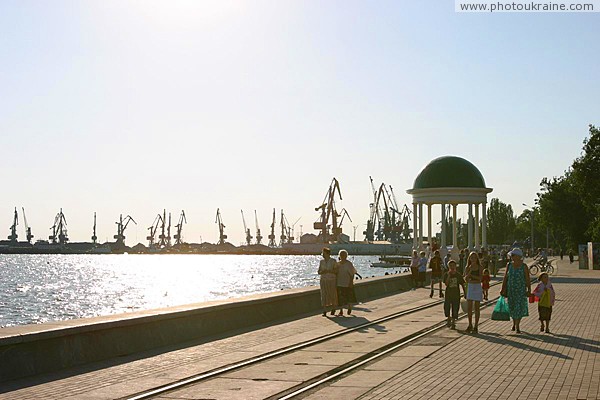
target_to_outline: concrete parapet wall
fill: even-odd
[[[309,313],[321,312],[319,287],[309,287],[228,300],[211,302],[102,317],[63,321],[44,324],[13,327],[0,329],[0,382],[62,369],[92,362],[104,360],[200,339],[210,336]],[[382,277],[365,279],[356,282],[355,291],[360,301],[392,294],[411,288],[410,274],[399,274]]]

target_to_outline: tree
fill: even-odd
[[[587,237],[592,240],[596,241],[600,240],[600,130],[593,125],[589,125],[589,132],[590,136],[584,140],[583,153],[580,157],[575,160],[573,164],[573,177],[583,204],[587,211],[589,219],[589,223],[585,232]]]
[[[516,223],[515,217],[513,211],[512,206],[504,203],[497,198],[492,198],[487,214],[487,242],[494,244],[511,244],[514,240],[514,235],[513,235]]]
[[[570,171],[567,171],[563,177],[557,178],[556,177],[551,180],[544,178],[541,183],[541,193],[538,193],[538,203],[540,207],[540,223],[546,226],[554,232],[559,233],[559,236],[564,238],[566,243],[561,243],[561,247],[568,247],[572,248],[579,243],[586,243],[586,232],[591,217],[583,203],[576,183]]]
[[[577,158],[563,176],[550,179],[544,177],[540,184],[541,188],[537,202],[540,209],[540,223],[545,225],[566,242],[564,244],[572,248],[576,245],[591,240],[600,241],[600,130],[593,125],[589,125],[589,137],[585,139],[581,156]]]

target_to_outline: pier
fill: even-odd
[[[183,310],[162,310],[151,315],[125,315],[110,317],[111,321],[66,320],[43,334],[44,325],[2,329],[0,343],[4,361],[30,334],[69,338],[59,346],[71,353],[85,344],[84,338],[94,337],[91,344],[104,343],[103,351],[111,348],[110,341],[131,340],[120,346],[121,354],[89,361],[63,368],[41,365],[48,370],[13,379],[0,379],[0,399],[115,399],[119,398],[204,399],[263,399],[267,398],[350,399],[430,399],[480,398],[489,399],[600,399],[600,270],[582,270],[566,261],[557,261],[558,272],[551,278],[557,293],[550,334],[540,333],[536,304],[529,304],[529,317],[523,318],[521,335],[511,331],[511,322],[490,321],[493,301],[483,309],[478,335],[465,334],[466,319],[460,319],[456,330],[446,329],[440,298],[429,298],[429,289],[408,290],[408,275],[366,279],[357,283],[357,294],[362,303],[354,309],[351,316],[321,317],[317,288],[300,289],[254,298],[193,307]],[[190,335],[177,336],[175,326],[161,325],[163,320],[173,320],[176,314],[181,321],[200,315],[215,330],[193,333],[194,324],[186,325]],[[149,329],[148,318],[164,329],[160,343],[147,342],[148,348],[133,352],[122,351],[127,346],[140,346],[153,335],[141,332]],[[48,348],[37,355],[23,347],[22,360],[32,362],[53,352]],[[490,288],[490,301],[499,296],[500,284]],[[104,333],[99,327],[103,322],[108,324]],[[10,370],[4,362],[3,374]],[[29,336],[31,343],[41,339]]]

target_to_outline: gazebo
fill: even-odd
[[[422,250],[423,226],[423,205],[427,205],[428,217],[427,225],[429,243],[432,244],[432,205],[441,204],[441,215],[442,221],[446,221],[446,205],[452,205],[452,233],[453,245],[452,254],[455,258],[458,252],[457,243],[457,207],[461,204],[468,205],[468,249],[478,249],[487,246],[487,234],[486,229],[487,221],[486,212],[487,196],[493,189],[486,187],[484,179],[480,171],[470,162],[460,157],[452,156],[444,156],[435,159],[425,166],[414,181],[413,188],[406,191],[413,197],[413,248]],[[441,242],[439,247],[446,248],[446,224],[442,222]],[[479,225],[481,206],[481,242]]]

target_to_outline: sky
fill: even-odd
[[[239,246],[245,236],[240,210],[244,211],[248,227],[255,233],[254,209],[263,235],[267,237],[273,209],[295,224],[295,233],[317,233],[311,228],[319,215],[313,209],[321,204],[333,176],[339,180],[343,200],[336,202],[353,218],[344,222],[344,232],[362,240],[372,195],[369,178],[392,186],[399,203],[412,203],[406,192],[428,162],[444,154],[463,157],[478,167],[495,196],[521,213],[525,204],[533,205],[543,177],[561,176],[580,152],[590,124],[600,125],[599,28],[597,13],[455,13],[453,1],[231,1],[153,0],[51,1],[6,0],[0,1],[0,236],[8,236],[15,207],[24,208],[35,239],[46,239],[59,208],[65,213],[70,241],[90,241],[94,211],[97,215],[99,241],[112,240],[120,214],[132,216],[138,224],[127,227],[127,245],[143,242],[157,213],[167,208],[175,222],[184,209],[188,220],[183,232],[185,242],[218,241],[215,211],[220,208],[229,242]],[[24,239],[24,224],[19,225],[19,240]],[[467,216],[464,205],[457,216]]]

